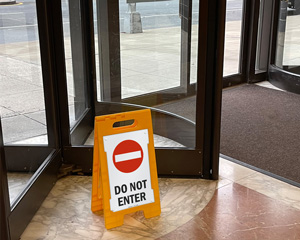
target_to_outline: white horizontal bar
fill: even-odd
[[[141,151],[139,150],[140,151],[136,151],[122,154],[116,155],[115,156],[115,161],[118,162],[126,161],[135,159],[140,158],[141,158]]]

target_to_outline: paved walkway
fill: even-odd
[[[45,109],[43,93],[42,75],[38,41],[30,41],[18,43],[8,43],[1,46],[0,51],[0,87],[1,85],[0,107],[3,129],[4,140],[6,144],[15,143],[25,143],[34,144],[47,143],[46,130]],[[147,30],[139,34],[129,34],[121,33],[121,55],[122,97],[124,98],[159,90],[179,86],[180,80],[180,28],[176,27],[159,29]],[[226,28],[226,47],[224,67],[224,75],[231,74],[237,72],[239,55],[239,35],[240,21],[228,22]],[[70,39],[66,37],[65,41],[68,88],[71,121],[74,121],[74,97],[72,63],[70,45]],[[192,41],[191,82],[196,82],[197,26],[193,27]],[[11,29],[6,29],[4,37],[11,33]],[[98,63],[98,55],[96,59]]]

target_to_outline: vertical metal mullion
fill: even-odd
[[[250,0],[248,1],[244,0],[243,7],[243,15],[242,34],[241,38],[240,61],[240,71],[242,74],[242,82],[252,82],[255,78],[255,72],[256,54],[257,44],[258,28],[259,14],[260,4],[260,0]]]
[[[121,99],[121,71],[120,48],[120,41],[119,18],[119,0],[97,0],[97,10],[98,32],[99,55],[100,79],[100,86],[101,96],[103,101],[114,101],[119,102]]]
[[[48,132],[49,145],[58,148],[63,144],[68,146],[70,143],[70,127],[69,122],[68,99],[66,77],[65,61],[62,22],[61,1],[42,0],[44,1],[36,1],[37,8],[38,26],[40,39],[41,57],[45,99],[46,113]]]
[[[69,10],[70,30],[71,48],[72,60],[73,72],[74,94],[75,120],[79,119],[86,108],[86,100],[85,98],[87,90],[86,86],[85,61],[86,63],[84,48],[85,44],[84,40],[83,25],[83,15],[82,11],[83,9],[81,5],[81,0],[69,0]]]
[[[267,74],[270,55],[271,45],[272,21],[274,4],[275,4],[273,0],[261,0],[261,5],[259,11],[258,18],[259,18],[257,34],[257,45],[255,65],[255,82],[260,80],[266,80],[266,76]]]
[[[217,1],[216,12],[216,16],[217,20],[215,46],[216,46],[215,50],[216,62],[215,61],[216,66],[214,70],[215,74],[215,84],[213,90],[214,99],[213,104],[213,112],[212,145],[212,150],[211,148],[212,155],[210,165],[212,171],[210,177],[212,179],[218,179],[219,171],[219,165],[220,143],[221,119],[222,94],[222,87],[224,56],[225,31],[226,13],[226,0]]]
[[[42,67],[43,83],[46,113],[47,130],[48,134],[48,140],[49,146],[57,148],[59,147],[58,120],[58,112],[56,106],[57,104],[55,95],[54,80],[53,65],[52,56],[53,54],[51,50],[52,46],[51,37],[49,32],[51,27],[51,19],[49,9],[46,1],[36,1],[37,15],[38,26],[40,45],[41,63]]]
[[[260,0],[254,0],[251,7],[251,21],[250,28],[249,45],[247,73],[248,74],[247,81],[251,83],[255,78],[255,73],[256,53],[257,46],[258,26],[259,16],[260,4]]]
[[[270,50],[269,65],[275,63],[276,51],[277,39],[278,23],[279,17],[280,1],[274,1],[272,12],[272,17],[271,24],[272,22],[271,31]]]
[[[1,228],[0,235],[0,239],[10,240],[10,234],[8,221],[8,217],[10,213],[11,209],[10,208],[10,203],[8,187],[7,173],[4,153],[2,127],[1,122],[1,118],[0,121],[0,230]]]
[[[205,111],[205,106],[204,106],[206,95],[206,66],[207,44],[207,38],[206,38],[208,30],[208,4],[207,0],[203,0],[199,2],[199,10],[198,33],[198,41],[197,64],[197,85],[196,108],[196,148],[203,151],[204,139],[204,127],[205,121],[204,117]],[[200,55],[199,46],[201,46],[201,53]]]
[[[49,1],[49,6],[52,12],[52,21],[53,23],[51,31],[51,35],[53,42],[52,50],[54,54],[53,56],[55,77],[54,80],[55,82],[57,102],[58,104],[59,118],[58,120],[60,128],[60,136],[61,146],[71,145],[70,130],[69,112],[68,99],[68,93],[66,71],[65,55],[64,42],[63,23],[62,14],[62,9],[61,0],[55,1]]]
[[[88,99],[88,107],[92,109],[94,116],[95,108],[95,101],[97,100],[96,81],[96,73],[95,50],[95,40],[93,12],[93,0],[81,0],[81,4],[83,11],[82,20],[83,18],[84,42],[84,52],[86,61],[85,62],[85,71],[87,83],[86,95]]]
[[[220,140],[221,105],[222,91],[223,68],[224,46],[225,23],[226,7],[226,1],[224,0],[216,1],[205,0],[200,1],[199,12],[198,50],[197,93],[196,116],[196,148],[203,150],[203,178],[218,179],[218,171]]]
[[[251,11],[252,1],[250,0],[244,0],[243,3],[243,16],[242,23],[241,36],[240,55],[240,59],[239,70],[242,75],[242,82],[247,82],[247,75],[249,48],[250,31],[251,19]]]
[[[181,18],[181,54],[180,75],[180,85],[184,90],[186,94],[188,90],[190,85],[190,77],[191,55],[191,45],[192,13],[192,0],[181,0],[180,2]]]

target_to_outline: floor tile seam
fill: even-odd
[[[24,82],[23,78],[24,79],[28,79],[28,80],[32,79],[32,76],[21,76],[17,75],[17,78],[14,78],[15,81],[21,83],[25,85],[32,85],[30,86],[35,87],[38,89],[29,90],[22,92],[17,93],[20,94],[29,92],[34,91],[40,90],[38,91],[40,91],[44,89],[43,84],[44,83],[39,84],[30,82]],[[6,77],[13,77],[11,76],[7,76],[6,74]],[[5,96],[9,95],[13,95],[11,94],[8,94]],[[19,78],[21,79],[18,79]]]
[[[246,184],[240,182],[236,182],[236,184],[238,184],[252,190],[261,194],[269,198],[280,202],[286,206],[292,209],[300,210],[300,201],[298,201],[299,205],[299,207],[298,208],[295,204],[295,201],[291,200],[290,201],[282,198],[278,198],[278,196],[272,196],[268,195],[267,191],[263,191],[267,188],[267,186],[263,187],[263,188],[261,191],[256,189],[250,185],[250,186]],[[258,172],[257,175],[265,176],[278,181],[285,184],[289,184],[284,182],[283,182],[275,178],[269,177],[271,176],[265,175],[263,174]],[[283,188],[290,190],[288,188],[284,187]],[[292,186],[294,185],[289,185]]]
[[[1,94],[1,98],[5,98],[5,99],[7,98],[16,96],[30,93],[33,91],[39,92],[43,90],[43,87],[38,87],[40,88],[36,88],[32,90],[22,91],[16,93],[6,94]],[[36,87],[38,86],[33,86]]]
[[[12,110],[6,106],[2,105],[0,105],[0,107],[4,108],[4,109],[12,112],[16,114],[20,114],[19,113],[14,111],[15,110]],[[3,120],[3,115],[2,118]]]
[[[1,107],[6,109],[7,110],[11,111],[16,115],[12,115],[4,117],[2,115],[1,119],[3,120],[6,120],[12,118],[20,116],[22,116],[26,113],[23,113],[17,112],[4,106],[1,106]]]
[[[158,237],[163,239],[163,237],[171,233],[176,231],[182,227],[185,226],[190,225],[191,222],[194,221],[195,218],[198,218],[201,213],[208,207],[209,207],[209,204],[212,200],[217,192],[220,188],[217,187],[218,183],[218,179],[216,182],[216,187],[213,194],[212,193],[211,197],[206,203],[201,210],[190,219],[184,223],[172,230],[167,233],[160,236]],[[224,187],[223,185],[221,188]],[[234,183],[229,183],[232,184]],[[227,186],[229,185],[228,183]],[[201,200],[203,197],[202,195],[202,197]]]
[[[258,173],[260,172],[256,172],[255,170],[252,171],[255,171],[255,172],[247,174],[248,175],[238,178],[237,178],[233,180],[231,180],[235,183],[237,183],[239,181],[244,180],[248,178],[257,174]],[[250,170],[252,170],[251,168]]]
[[[5,145],[16,145],[14,144],[19,145],[19,144],[23,145],[23,143],[20,143],[20,142],[29,140],[34,138],[41,137],[42,137],[48,134],[46,131],[44,134],[38,134],[40,135],[31,136],[29,139],[28,137],[23,139],[18,139],[15,141],[5,142]],[[25,143],[25,145],[48,145],[48,143]]]
[[[154,236],[153,239],[163,239],[163,237],[167,235],[173,233],[171,232],[175,232],[182,227],[188,225],[192,222],[193,222],[195,218],[197,218],[199,214],[202,214],[200,213],[206,209],[204,208],[207,208],[209,203],[213,198],[215,194],[216,193],[214,193],[205,206],[196,214],[187,221],[178,226],[177,226],[173,229],[162,234],[160,233],[157,234],[157,236]]]
[[[0,107],[2,107],[15,113],[17,114],[15,115],[6,117],[2,117],[2,121],[3,119],[7,119],[19,116],[23,116],[29,118],[31,118],[25,115],[32,114],[40,112],[44,112],[45,110],[45,108],[29,112],[18,112],[10,109],[3,106]],[[39,122],[42,124],[44,123]],[[34,120],[33,118],[32,120]]]
[[[20,95],[32,93],[32,94],[36,93],[40,93],[41,91],[41,89],[37,90],[32,90],[24,92],[11,94],[8,96],[20,96]],[[1,98],[4,98],[4,96],[1,96]],[[6,95],[5,98],[7,97]]]
[[[218,187],[218,183],[222,181],[223,180],[219,178],[216,188],[217,189],[215,190],[220,189],[226,186],[231,185],[234,183],[232,180],[227,178],[220,175],[223,179],[224,180],[230,181],[229,182],[225,184],[220,187]]]
[[[274,197],[267,195],[266,193],[262,191],[262,192],[250,187],[248,187],[239,183],[235,183],[241,185],[247,188],[248,189],[249,189],[263,195],[264,196],[268,198],[278,202],[282,204],[292,210],[295,210],[300,211],[300,207],[296,207],[294,203],[291,203],[283,199],[280,199],[274,196]]]
[[[47,126],[47,122],[46,124],[41,122],[38,120],[26,115],[27,114],[29,113],[27,113],[23,115],[25,116],[25,117],[31,120],[44,126]],[[41,111],[37,111],[35,112],[39,112]]]
[[[282,184],[286,184],[290,186],[294,186],[295,187],[300,188],[300,184],[272,173],[259,168],[248,164],[246,164],[239,160],[220,154],[220,157],[232,163],[243,167],[255,172],[255,174],[256,174],[267,177],[276,181],[278,181],[282,183]]]
[[[251,168],[250,168],[246,166],[240,165],[234,162],[232,162],[229,160],[224,159],[227,161],[230,161],[233,166],[235,166],[233,165],[241,166],[254,172],[246,176],[239,178],[233,180],[223,176],[222,177],[227,179],[228,180],[235,182],[246,187],[248,187],[243,184],[239,182],[248,178],[251,178],[256,175],[258,176],[267,177],[274,180],[278,181],[283,184],[288,184],[290,186],[294,186],[290,184],[274,177],[268,175]]]
[[[32,66],[39,67],[40,69],[41,65],[42,64],[38,63],[25,61],[19,58],[19,55],[3,54],[0,55],[3,57],[9,58],[16,61],[21,61],[19,62],[24,63],[30,65],[34,65]],[[30,57],[30,55],[32,54],[28,53],[29,57]]]
[[[237,184],[244,187],[261,195],[262,195],[267,198],[272,200],[273,201],[277,201],[275,202],[280,203],[286,207],[291,210],[295,210],[300,212],[300,206],[299,208],[294,206],[293,203],[290,203],[283,199],[278,199],[280,198],[270,196],[265,194],[265,192],[261,192],[255,189],[244,185],[239,183],[235,183],[233,184]]]
[[[45,108],[44,108],[40,110],[35,110],[23,113],[17,112],[6,107],[2,106],[0,106],[6,109],[7,110],[8,110],[18,113],[19,115],[30,114],[34,114],[40,112],[44,112],[45,110]]]

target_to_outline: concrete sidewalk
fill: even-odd
[[[3,129],[4,140],[5,144],[17,143],[32,144],[47,144],[45,110],[43,91],[42,74],[39,50],[39,43],[35,41],[30,42],[14,43],[8,43],[1,46],[0,51],[0,84],[1,88],[0,107]],[[122,98],[134,96],[160,90],[179,86],[180,82],[180,57],[181,31],[180,27],[172,27],[158,29],[146,30],[142,33],[136,34],[129,34],[121,33],[121,65],[122,87]],[[224,70],[224,75],[238,72],[239,54],[240,30],[240,21],[232,21],[226,23],[226,36]],[[74,122],[74,100],[73,77],[72,62],[70,44],[70,39],[66,37],[65,42],[66,61],[68,85],[69,105],[71,124]],[[197,30],[198,26],[194,24],[192,36],[191,81],[196,83]],[[98,65],[98,56],[96,56],[97,67]],[[8,30],[5,34],[12,34]],[[99,84],[99,70],[97,78]]]

